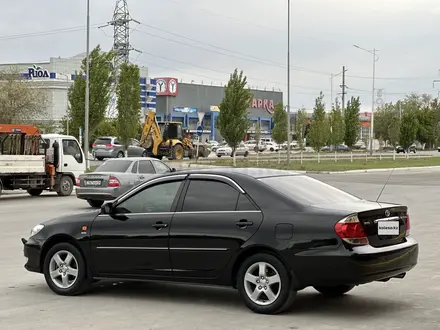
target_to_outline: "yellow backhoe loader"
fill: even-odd
[[[157,121],[155,112],[149,111],[146,116],[141,138],[140,145],[147,150],[149,156],[161,159],[165,156],[170,160],[181,160],[185,157],[189,157],[191,159],[196,158],[197,152],[197,146],[194,146],[190,139],[184,136],[183,130],[181,122],[159,122]],[[207,146],[199,145],[199,150],[198,157],[207,157],[211,151]]]

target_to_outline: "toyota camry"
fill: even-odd
[[[357,286],[376,281],[387,281],[395,278],[402,279],[418,262],[418,244],[410,233],[410,219],[407,206],[364,200],[307,176],[287,171],[260,169],[239,169],[215,168],[169,173],[152,178],[102,206],[100,211],[65,216],[38,224],[33,228],[29,238],[23,239],[26,270],[43,274],[50,289],[58,295],[75,295],[85,292],[98,280],[134,281],[159,280],[230,286],[237,289],[245,305],[254,312],[266,314],[279,313],[291,307],[297,292],[307,287],[312,287],[322,294],[331,297],[342,296]]]

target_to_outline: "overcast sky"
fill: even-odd
[[[395,101],[410,92],[428,93],[437,96],[440,84],[433,88],[433,79],[439,79],[440,37],[440,2],[436,0],[291,0],[291,105],[293,109],[303,106],[311,110],[315,98],[321,89],[330,103],[330,74],[339,74],[345,64],[347,71],[348,97],[360,95],[363,110],[371,109],[373,55],[352,46],[356,44],[367,49],[379,48],[379,59],[376,63],[376,88],[383,88],[385,102]],[[142,24],[131,23],[131,43],[140,53],[132,52],[131,57],[135,63],[148,67],[151,77],[172,76],[187,82],[210,84],[225,84],[229,74],[236,68],[244,70],[252,87],[282,89],[286,100],[287,82],[287,0],[127,0],[131,16]],[[85,51],[86,0],[44,0],[37,3],[33,0],[7,1],[0,12],[0,63],[43,61],[56,56],[69,57]],[[111,20],[116,0],[91,0],[91,48],[99,44],[106,50],[112,48],[112,27],[96,28]],[[334,98],[340,91],[341,75],[334,79]]]

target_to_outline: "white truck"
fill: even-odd
[[[2,191],[19,189],[26,190],[31,196],[39,196],[44,190],[55,191],[60,196],[71,196],[77,178],[86,171],[86,161],[83,150],[75,137],[71,136],[55,134],[40,134],[37,127],[30,125],[6,125],[0,124],[0,196]]]

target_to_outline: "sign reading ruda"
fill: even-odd
[[[274,102],[273,100],[263,99],[259,99],[253,98],[251,107],[254,108],[258,108],[267,110],[270,114],[273,114],[274,112]]]
[[[50,78],[49,72],[41,67],[34,64],[33,66],[28,68],[28,72],[29,78]]]

